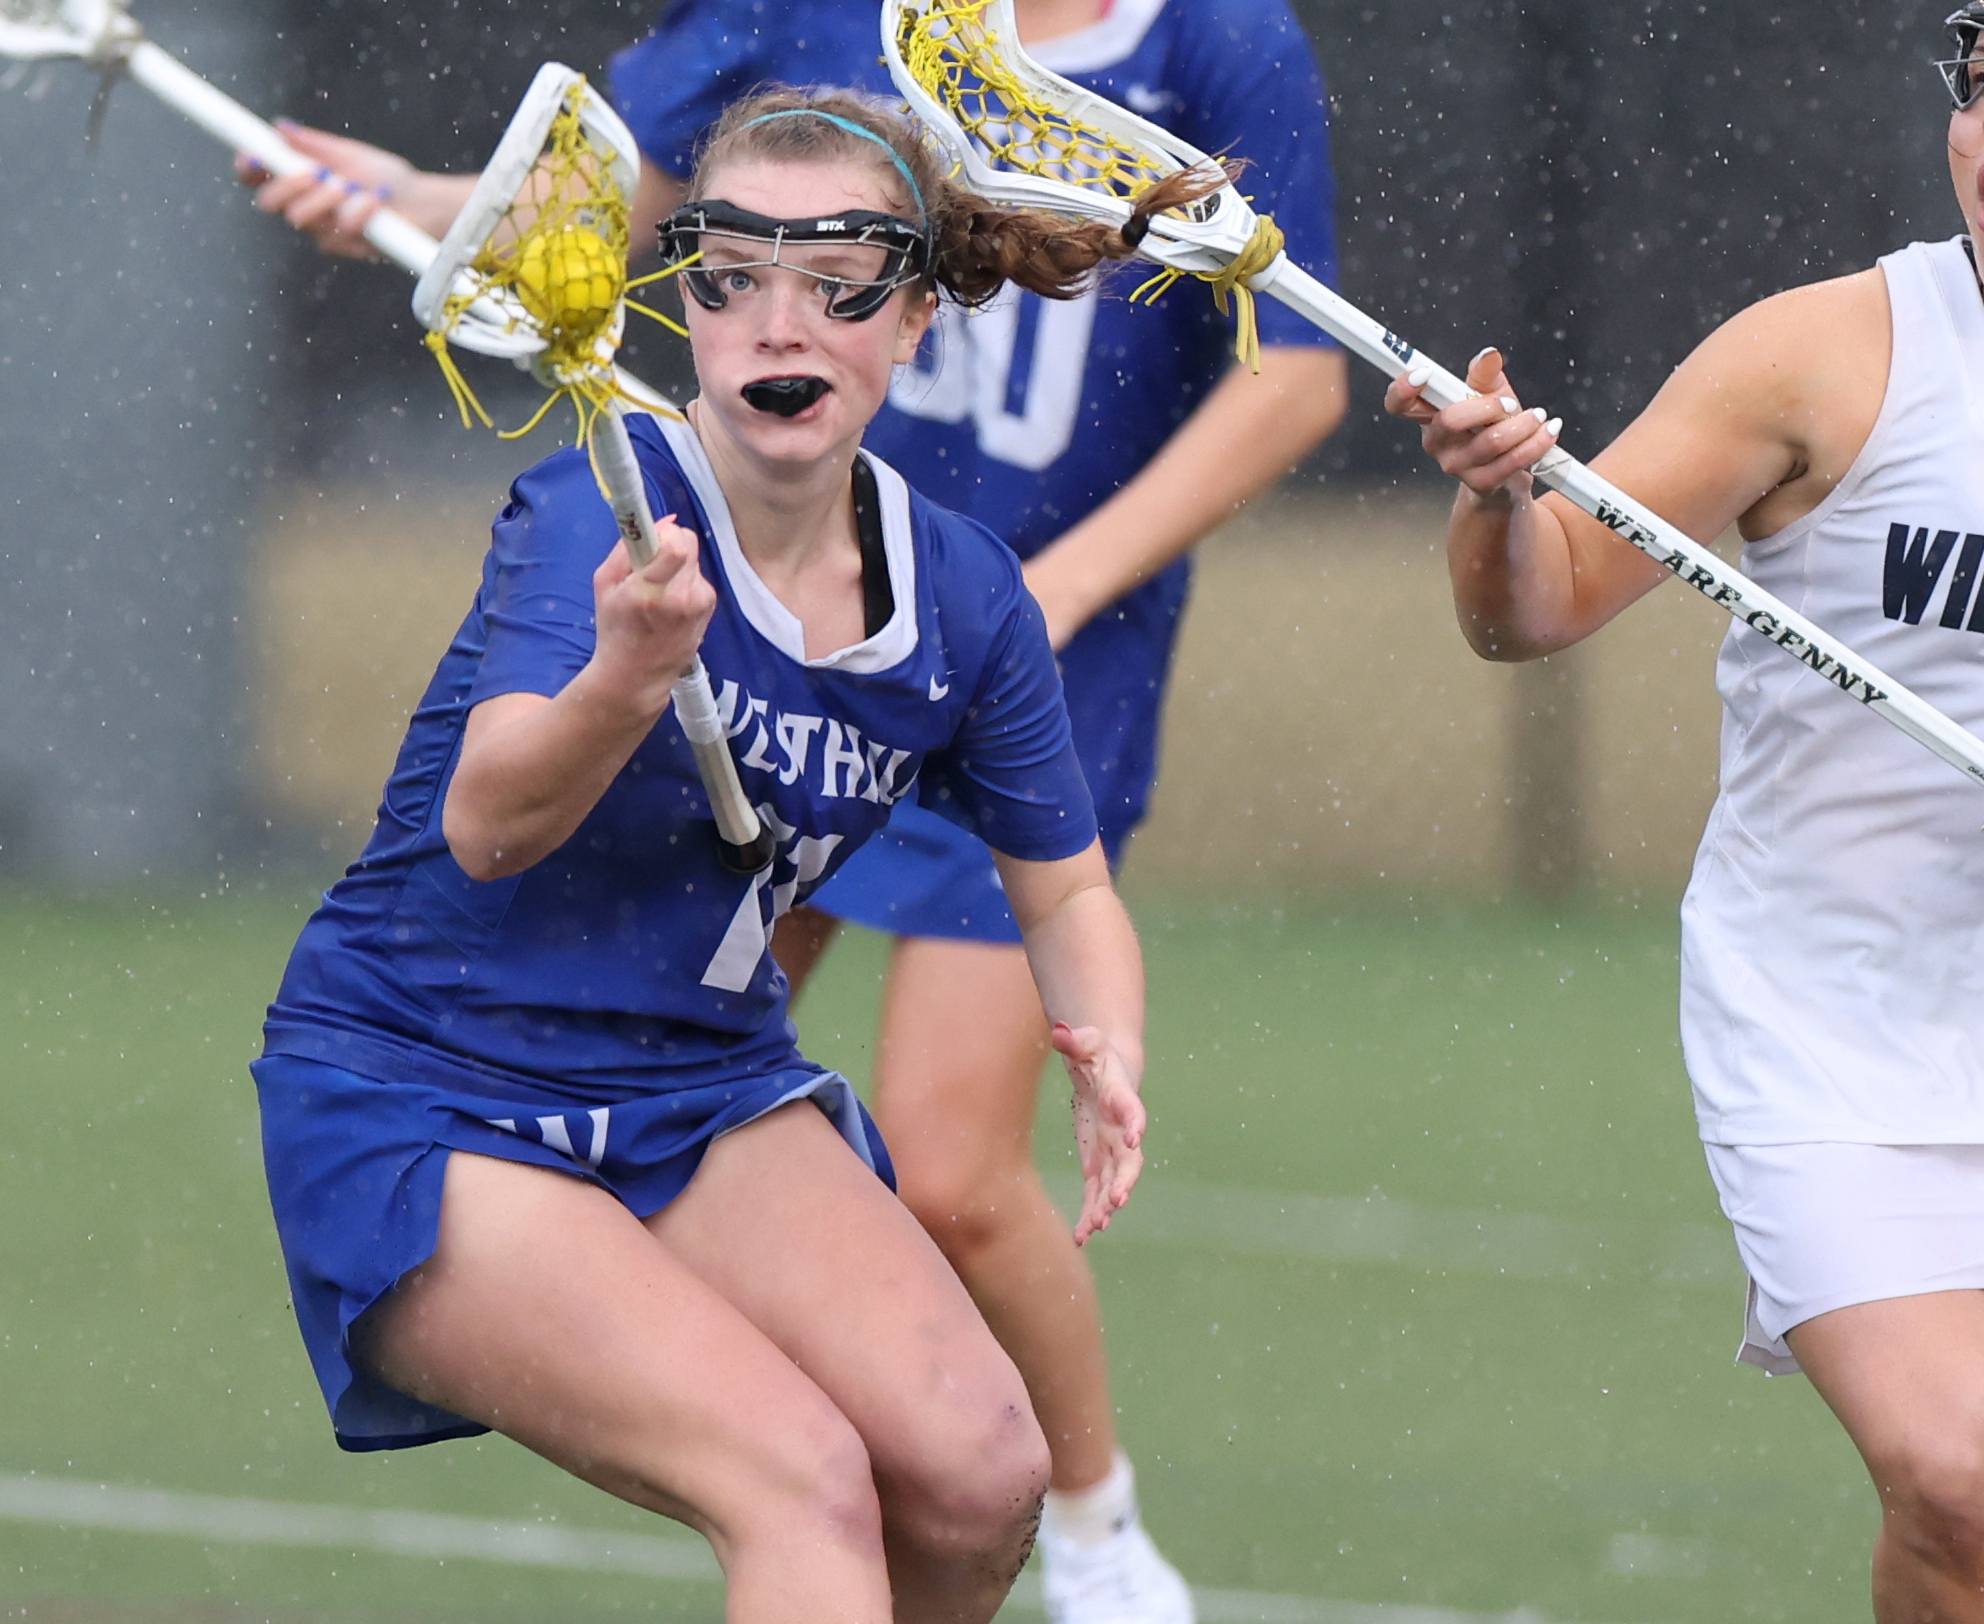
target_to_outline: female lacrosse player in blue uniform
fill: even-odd
[[[1197,287],[1179,287],[1151,308],[1127,304],[1128,285],[1057,303],[1014,288],[973,315],[945,308],[866,438],[919,489],[987,524],[1018,552],[1061,658],[1075,738],[1112,866],[1143,815],[1154,778],[1163,687],[1189,581],[1188,548],[1307,453],[1341,419],[1344,359],[1315,328],[1276,304],[1262,303],[1260,375],[1231,365],[1232,329]],[[1140,1527],[1128,1463],[1119,1453],[1093,1281],[1035,1173],[1031,1140],[1047,1027],[991,853],[980,837],[908,803],[832,884],[781,924],[777,955],[798,983],[842,917],[895,935],[876,1069],[875,1111],[895,1155],[903,1196],[937,1239],[1019,1366],[1053,1449],[1053,1485],[1041,1534],[1047,1602],[1056,1620],[1185,1624],[1190,1597]],[[1043,64],[1149,117],[1205,150],[1229,150],[1249,161],[1246,188],[1285,231],[1292,258],[1326,279],[1335,265],[1325,110],[1312,52],[1282,0],[1016,0],[1023,39]],[[888,94],[873,6],[850,0],[675,0],[653,35],[614,61],[613,95],[645,151],[644,206],[657,219],[678,202],[699,139],[728,99],[766,81],[846,85]],[[266,186],[261,199],[343,251],[370,253],[357,231],[385,186],[398,207],[439,233],[458,209],[473,178],[420,174],[389,154],[309,130],[296,143],[368,188],[303,177]]]
[[[584,454],[566,451],[520,478],[496,527],[481,590],[413,719],[369,846],[303,931],[269,1019],[259,1084],[270,1185],[299,1317],[341,1444],[372,1450],[497,1429],[609,1491],[702,1529],[725,1564],[732,1620],[990,1618],[1026,1554],[1049,1462],[1020,1379],[932,1242],[887,1189],[887,1156],[845,1081],[798,1052],[769,932],[912,798],[968,825],[991,844],[1075,1083],[1086,1187],[1080,1233],[1105,1225],[1139,1171],[1141,976],[1135,941],[1110,882],[1044,627],[1012,554],[977,525],[931,505],[858,444],[898,365],[916,352],[940,289],[982,300],[1011,276],[1064,295],[1123,240],[1106,228],[1002,211],[957,191],[907,126],[850,97],[760,96],[726,114],[666,235],[677,254],[699,253],[685,300],[701,391],[684,423],[633,427],[664,545],[652,565],[632,572]],[[753,877],[727,872],[668,694],[699,644],[729,719],[743,782],[779,840],[774,865]]]
[[[1883,1507],[1872,1567],[1879,1624],[1977,1624],[1984,1619],[1984,953],[1984,795],[1964,777],[1739,620],[1727,632],[1716,674],[1725,709],[1719,791],[1682,908],[1681,1033],[1708,1163],[1750,1278],[1741,1359],[1779,1374],[1803,1369],[1861,1450]],[[1984,592],[1984,286],[1984,2],[1951,15],[1949,161],[1965,233],[1886,255],[1874,269],[1778,295],[1740,313],[1699,346],[1596,467],[1697,538],[1741,528],[1745,572],[1961,724],[1984,731]],[[1555,443],[1558,424],[1521,408],[1493,350],[1469,369],[1478,397],[1435,413],[1410,375],[1394,385],[1387,404],[1425,424],[1425,446],[1460,483],[1448,538],[1457,603],[1469,641],[1491,659],[1526,660],[1579,642],[1669,575],[1560,496],[1533,497],[1528,469]]]

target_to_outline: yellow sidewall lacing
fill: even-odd
[[[1239,362],[1258,374],[1260,350],[1255,302],[1250,280],[1268,268],[1284,250],[1284,235],[1271,216],[1257,216],[1255,228],[1247,243],[1229,264],[1219,271],[1189,273],[1165,267],[1133,291],[1128,299],[1151,304],[1179,279],[1189,274],[1210,285],[1216,306],[1223,316],[1229,312],[1229,293],[1237,304],[1235,353]]]
[[[628,281],[625,286],[628,291],[654,284],[675,276],[699,261],[702,256],[700,250],[661,269]],[[681,337],[689,337],[688,328],[667,315],[631,298],[623,298],[626,306],[656,321]]]
[[[907,11],[896,44],[913,79],[948,111],[953,121],[998,166],[1131,201],[1175,172],[1175,165],[1075,119],[1040,101],[1005,62],[998,33],[986,25],[984,14],[991,0],[935,0],[920,13]],[[1270,216],[1260,216],[1248,242],[1228,266],[1217,272],[1193,274],[1164,267],[1129,295],[1150,304],[1186,274],[1210,284],[1218,310],[1227,315],[1229,294],[1237,301],[1235,353],[1239,361],[1258,373],[1260,349],[1254,297],[1248,281],[1269,267],[1283,250],[1283,235]]]

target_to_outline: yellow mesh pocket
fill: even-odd
[[[991,0],[938,0],[919,11],[905,9],[896,46],[911,74],[997,166],[1105,193],[1128,202],[1175,171],[1176,164],[1143,151],[1040,100],[1006,63],[999,34],[984,17]]]
[[[570,399],[578,414],[579,442],[589,446],[594,419],[614,398],[632,399],[617,383],[614,367],[623,303],[682,334],[679,323],[626,297],[629,289],[657,279],[651,276],[629,282],[626,271],[629,242],[629,204],[610,173],[616,154],[598,144],[581,119],[580,106],[587,89],[582,79],[571,86],[546,136],[542,155],[472,260],[464,284],[446,298],[440,324],[425,339],[446,378],[466,426],[473,416],[495,427],[455,362],[447,343],[472,306],[489,307],[488,296],[508,294],[521,315],[510,324],[540,337],[546,347],[533,361],[533,371],[552,391],[530,420],[502,437],[519,438],[536,427],[560,399]]]

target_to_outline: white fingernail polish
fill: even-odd
[[[1547,418],[1547,412],[1545,408],[1531,408],[1531,415],[1535,417],[1539,422],[1544,422]]]
[[[1560,433],[1563,419],[1559,417],[1550,419],[1544,426],[1545,432],[1554,437]]]
[[[1405,380],[1407,384],[1415,388],[1422,387],[1429,381],[1432,374],[1431,367],[1422,364],[1418,364],[1409,369],[1405,375]]]
[[[1519,410],[1519,402],[1512,397],[1504,396],[1500,398],[1500,403],[1506,414],[1513,415]]]

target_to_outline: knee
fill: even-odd
[[[1032,1170],[989,1166],[972,1154],[962,1154],[950,1158],[922,1156],[897,1165],[899,1197],[953,1265],[995,1245],[1019,1218],[1031,1192],[1027,1186]]]
[[[1920,1442],[1877,1465],[1875,1474],[1883,1505],[1886,1533],[1913,1556],[1931,1568],[1984,1583],[1984,1442],[1959,1435]]]
[[[737,1467],[727,1508],[717,1518],[732,1541],[742,1546],[759,1539],[775,1543],[809,1542],[879,1556],[883,1546],[882,1518],[869,1454],[854,1427],[836,1412],[778,1428],[750,1450],[738,1450],[733,1458]]]
[[[923,1549],[952,1559],[993,1563],[1016,1573],[1030,1551],[1051,1469],[1046,1439],[1015,1376],[1010,1391],[927,1441],[919,1459],[907,1468],[890,1499],[889,1522]]]

